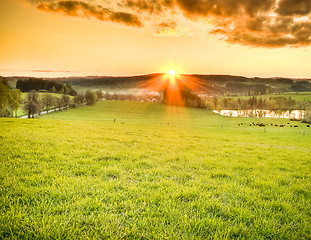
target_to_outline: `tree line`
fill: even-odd
[[[192,91],[191,90],[184,87],[174,88],[173,88],[168,87],[164,89],[163,98],[163,103],[167,105],[181,106],[197,108],[206,108],[204,101]]]
[[[234,99],[236,98],[220,98],[216,97],[205,98],[206,103],[208,108],[211,109],[222,110],[222,109],[226,110],[230,109],[231,110],[251,110],[255,109],[266,110],[285,110],[283,111],[292,110],[306,110],[311,104],[310,100],[299,101],[295,100],[290,97],[289,98],[283,97],[271,97],[267,99],[259,98],[255,96],[251,97],[247,99],[240,98]]]
[[[23,92],[28,92],[32,90],[41,91],[46,91],[52,93],[67,94],[73,96],[77,95],[77,93],[72,87],[70,84],[64,84],[58,83],[54,81],[50,81],[36,78],[28,78],[30,79],[25,79],[23,80],[19,79],[16,83],[16,89],[20,89]]]
[[[15,116],[17,116],[17,111],[19,108],[22,102],[22,95],[20,90],[16,89],[11,89],[6,79],[1,77],[0,78],[0,117],[10,117],[14,116],[14,112],[15,112]]]
[[[100,91],[95,92],[88,90],[84,93],[80,93],[73,97],[63,94],[59,96],[54,96],[51,94],[47,93],[40,96],[38,91],[33,90],[28,93],[27,98],[24,103],[24,109],[28,116],[28,118],[33,118],[37,115],[40,115],[42,111],[46,111],[47,113],[52,110],[55,111],[60,111],[64,109],[73,108],[78,107],[84,105],[91,105],[95,104],[95,102],[103,99],[103,93]]]

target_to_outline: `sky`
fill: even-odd
[[[311,78],[311,0],[79,0],[0,0],[0,76],[33,76],[42,77],[98,75],[125,76],[164,72],[174,68],[177,73],[192,74],[226,74],[253,77],[278,77]]]

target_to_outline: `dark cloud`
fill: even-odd
[[[111,21],[116,22],[123,23],[129,26],[143,27],[141,22],[136,15],[130,13],[122,12],[115,12],[107,8],[103,8],[102,6],[96,5],[91,5],[87,3],[80,1],[60,1],[58,2],[42,2],[37,5],[37,9],[50,12],[59,13],[70,16],[79,17],[83,17],[87,18],[94,17],[99,20],[104,21]]]
[[[276,12],[282,16],[289,16],[296,15],[300,16],[310,14],[311,10],[311,0],[282,0],[279,2],[279,6]]]
[[[134,9],[141,11],[147,11],[151,13],[159,13],[163,11],[168,8],[172,8],[174,6],[173,2],[175,2],[172,0],[123,0],[120,6],[122,6]]]
[[[275,0],[214,0],[124,0],[122,5],[130,8],[134,8],[138,10],[148,11],[152,13],[157,13],[163,10],[163,8],[178,8],[183,11],[184,14],[188,16],[207,16],[211,14],[216,15],[229,16],[236,15],[242,13],[246,13],[250,15],[255,15],[259,11],[266,11],[270,9],[274,4]]]
[[[130,14],[132,13],[120,12],[114,12],[110,14],[109,19],[112,21],[122,23],[126,23],[124,24],[140,27],[142,26],[142,24],[136,15]]]
[[[127,0],[120,4],[120,6],[124,6],[129,8],[138,9],[143,11],[147,11],[151,13],[157,12],[157,13],[162,11],[162,7],[158,2],[158,1],[137,0],[136,0]]]
[[[220,39],[230,43],[254,46],[259,47],[267,47],[272,48],[289,46],[300,47],[311,45],[311,0],[122,0],[110,1],[114,3],[114,9],[108,7],[110,2],[106,0],[97,0],[101,5],[90,4],[93,0],[70,1],[62,0],[28,0],[39,3],[37,9],[53,12],[58,12],[66,15],[80,17],[93,17],[103,21],[111,21],[123,23],[131,26],[142,27],[143,25],[140,19],[146,22],[145,26],[152,26],[153,30],[156,34],[167,33],[171,35],[177,35],[177,27],[183,28],[183,19],[188,19],[194,27],[200,27],[200,32],[205,31],[212,36],[216,36]],[[202,26],[203,22],[207,22],[205,30]],[[211,30],[211,23],[213,26]]]
[[[238,23],[234,28],[230,28],[226,26],[220,27],[210,33],[215,34],[219,34],[224,37],[227,42],[233,43],[237,43],[245,45],[249,45],[261,47],[265,47],[272,48],[290,46],[297,47],[301,47],[311,45],[311,22],[297,22],[293,19],[288,17],[281,17],[279,16],[272,20],[268,17],[263,17],[255,19],[242,21],[244,23]]]
[[[221,36],[220,38],[230,43],[236,43],[244,45],[250,45],[258,47],[267,47],[272,48],[290,46],[298,47],[311,45],[311,23],[310,18],[296,19],[295,18],[308,15],[311,11],[310,6],[311,0],[243,0],[239,1],[233,0],[176,0],[176,3],[183,12],[185,16],[190,18],[201,17],[209,18],[213,19],[215,23],[215,28],[209,34]]]

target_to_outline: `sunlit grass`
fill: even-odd
[[[0,119],[0,152],[1,156],[0,177],[0,204],[1,208],[0,227],[0,238],[35,238],[84,239],[89,238],[124,239],[234,239],[311,239],[311,167],[310,152],[311,134],[305,123],[296,128],[279,128],[270,126],[265,130],[248,124],[259,119],[224,118],[205,110],[170,107],[152,103],[124,102],[106,102],[98,103],[94,106],[70,110],[39,119]],[[264,119],[260,122],[287,124],[287,120]],[[239,128],[237,123],[244,123]]]

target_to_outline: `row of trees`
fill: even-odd
[[[16,89],[20,89],[23,92],[28,92],[32,90],[41,91],[46,91],[51,93],[55,93],[66,94],[74,96],[78,94],[77,93],[74,89],[73,90],[70,84],[64,84],[58,83],[54,81],[50,81],[41,79],[34,78],[30,78],[28,79],[23,79],[25,80],[19,79],[16,83]]]
[[[297,101],[291,98],[292,97],[287,98],[283,97],[271,97],[268,99],[264,99],[253,96],[247,99],[243,99],[239,98],[236,99],[232,98],[220,98],[214,97],[205,99],[209,109],[215,109],[219,110],[223,109],[238,110],[251,110],[255,109],[266,110],[285,110],[283,111],[292,110],[304,110],[311,105],[311,101]]]
[[[44,94],[40,97],[39,92],[34,90],[33,90],[28,93],[27,98],[24,104],[24,108],[29,118],[34,118],[38,114],[40,115],[41,111],[46,111],[47,113],[52,110],[57,111],[61,111],[62,109],[66,109],[72,107],[72,108],[84,105],[93,105],[97,101],[102,99],[102,91],[94,92],[89,90],[84,93],[78,94],[73,97],[63,94],[58,96],[54,96],[48,93]]]
[[[200,108],[206,108],[206,105],[202,99],[193,92],[187,89],[183,89],[180,91],[182,99],[185,104],[185,106],[189,107]]]
[[[206,106],[203,100],[192,91],[190,89],[184,88],[178,87],[180,88],[168,87],[164,89],[163,98],[163,103],[167,105],[180,106],[192,107],[197,108],[205,108]]]
[[[22,102],[22,98],[21,91],[17,89],[11,89],[6,79],[4,78],[0,78],[0,117],[10,117],[14,116],[14,111],[16,116],[17,115],[17,111],[19,108]]]
[[[35,114],[40,114],[43,110],[47,111],[47,113],[52,109],[56,110],[60,110],[63,108],[67,108],[70,106],[71,100],[69,96],[67,95],[61,95],[60,97],[51,95],[52,94],[44,94],[41,98],[38,91],[33,90],[28,93],[27,98],[24,105],[24,110],[27,112],[28,118],[34,118]]]

